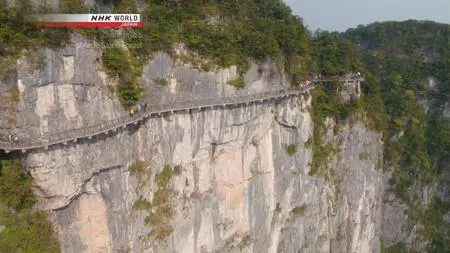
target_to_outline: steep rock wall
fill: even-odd
[[[331,139],[341,150],[331,166],[335,175],[332,181],[309,175],[312,152],[303,145],[312,135],[313,125],[308,110],[311,102],[309,96],[232,108],[196,111],[152,118],[136,126],[64,147],[56,146],[46,151],[38,150],[26,155],[24,162],[35,180],[36,192],[40,199],[39,208],[50,211],[50,216],[57,226],[63,252],[274,252],[379,252],[382,174],[377,168],[382,157],[380,136],[361,125],[346,125]],[[108,87],[109,83],[100,69],[93,68],[99,55],[97,51],[74,46],[58,51],[46,51],[47,64],[32,75],[25,71],[19,71],[16,82],[21,88],[22,99],[19,105],[18,126],[37,135],[99,122],[126,114]],[[235,68],[217,70],[205,73],[173,60],[165,54],[159,54],[144,69],[143,79],[148,100],[155,103],[246,94],[278,89],[287,86],[283,76],[263,73],[255,66],[245,75],[247,87],[239,92],[226,83],[237,76]],[[155,174],[174,164],[181,164],[182,172],[171,179],[168,187],[175,195],[170,199],[174,213],[169,222],[174,231],[163,243],[151,238],[152,227],[145,225],[146,211],[133,209],[133,203],[142,198],[153,200],[158,187],[155,182]],[[146,172],[133,174],[126,169],[137,160],[146,160],[149,166]],[[170,78],[170,86],[157,86],[151,81],[156,77]],[[296,153],[292,156],[284,149],[291,144],[296,146]]]

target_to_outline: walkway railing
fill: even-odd
[[[62,132],[50,134],[33,138],[20,138],[16,141],[4,141],[0,140],[0,150],[4,150],[8,152],[21,149],[24,153],[27,150],[39,148],[47,148],[52,145],[59,144],[66,144],[72,141],[77,141],[78,139],[89,138],[114,131],[121,127],[125,127],[132,124],[136,124],[140,121],[149,117],[152,115],[180,111],[187,111],[195,109],[210,108],[219,106],[224,107],[235,105],[252,103],[259,101],[268,100],[291,96],[306,92],[313,88],[317,82],[331,81],[329,79],[313,79],[309,85],[302,87],[297,90],[281,90],[248,95],[220,98],[204,99],[193,101],[189,101],[175,102],[164,104],[149,105],[141,108],[138,112],[133,115],[129,115],[98,124],[80,128],[67,130]],[[350,78],[341,79],[341,81],[349,81],[353,82],[364,81],[360,76],[356,78]]]
[[[197,109],[216,107],[228,107],[233,105],[246,104],[260,101],[292,96],[309,91],[315,85],[311,85],[295,90],[283,90],[267,92],[256,94],[231,97],[206,99],[191,101],[176,102],[164,104],[150,105],[146,107],[141,106],[141,109],[133,115],[129,115],[98,124],[51,134],[34,138],[19,139],[13,142],[0,141],[0,148],[8,152],[15,150],[20,150],[24,151],[39,148],[46,148],[49,146],[57,144],[66,144],[71,141],[75,141],[79,139],[88,138],[107,133],[132,124],[136,124],[140,121],[156,114],[171,113],[179,111],[187,111]]]

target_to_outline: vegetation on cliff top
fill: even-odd
[[[142,95],[138,80],[142,66],[155,52],[162,51],[172,54],[172,46],[176,43],[183,43],[194,53],[211,60],[213,64],[223,67],[238,65],[241,73],[248,69],[250,61],[263,62],[270,59],[275,61],[292,76],[306,76],[310,64],[309,45],[309,35],[300,18],[292,14],[291,10],[281,0],[250,1],[210,0],[208,1],[149,1],[142,14],[144,27],[136,31],[141,46],[135,47],[136,37],[124,36],[125,44],[129,46],[125,51],[118,48],[104,50],[103,63],[111,77],[119,77],[120,83],[118,90],[119,98],[125,106],[135,105]],[[8,56],[11,61],[5,66],[15,66],[10,62],[17,57],[21,50],[35,46],[58,46],[69,37],[66,30],[56,29],[40,29],[24,26],[23,15],[39,9],[46,13],[53,11],[45,6],[33,6],[29,0],[20,0],[16,6],[7,8],[2,0],[0,7],[0,19],[7,24],[0,29],[0,42],[6,50],[0,51],[0,56]],[[88,8],[77,0],[65,0],[60,2],[60,8],[67,13],[76,13],[85,12]],[[96,30],[74,30],[106,45],[112,43],[104,31]],[[134,1],[121,0],[116,3],[115,12],[135,11]],[[133,67],[126,70],[119,66],[129,66],[131,58]],[[65,36],[56,34],[64,30]],[[114,63],[110,63],[109,59],[114,59]]]
[[[60,252],[58,243],[54,237],[52,224],[48,221],[46,213],[31,210],[36,201],[31,189],[31,179],[22,168],[19,161],[0,161],[0,224],[3,228],[0,231],[0,252]]]
[[[158,51],[172,52],[171,44],[183,42],[187,47],[200,55],[213,60],[216,65],[226,67],[237,64],[244,71],[248,66],[249,60],[260,62],[269,59],[278,59],[289,73],[301,73],[306,74],[305,64],[308,59],[308,32],[298,17],[292,14],[291,10],[280,0],[253,1],[249,0],[240,1],[224,0],[210,0],[206,1],[150,1],[147,9],[143,14],[144,27],[137,32],[142,33],[143,47],[135,51],[137,55],[147,57]]]
[[[42,47],[57,48],[67,41],[69,32],[65,29],[38,29],[34,27],[24,25],[25,20],[24,19],[26,14],[44,12],[48,11],[46,5],[33,6],[31,2],[27,0],[18,0],[14,6],[10,7],[6,7],[6,0],[0,0],[0,58],[2,59],[0,62],[0,78],[7,76],[14,70],[15,61],[24,50],[33,51]]]

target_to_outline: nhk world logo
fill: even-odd
[[[92,22],[140,22],[140,15],[138,14],[89,14],[91,23]]]
[[[140,14],[48,14],[46,15],[37,15],[30,18],[30,21],[39,25],[46,27],[70,27],[93,28],[109,28],[132,27],[142,27],[142,23]]]

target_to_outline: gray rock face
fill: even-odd
[[[298,98],[224,109],[209,109],[151,118],[137,126],[67,146],[55,146],[45,152],[38,151],[28,154],[24,160],[34,179],[41,209],[48,210],[56,225],[63,252],[181,252],[185,253],[230,252],[278,253],[317,252],[380,252],[381,198],[384,177],[378,167],[382,158],[380,135],[368,130],[361,124],[347,125],[331,140],[340,149],[331,166],[334,176],[331,180],[309,176],[312,151],[303,144],[312,136],[313,124],[308,110],[311,102],[309,96]],[[19,70],[21,97],[17,126],[35,134],[60,131],[117,117],[125,113],[108,87],[109,82],[100,68],[94,68],[99,52],[90,49],[73,47],[56,52],[46,51],[47,65],[33,75]],[[256,93],[287,87],[283,76],[261,73],[255,65],[245,76],[246,88],[238,90],[226,83],[238,76],[235,68],[217,70],[205,73],[173,60],[165,54],[159,54],[144,69],[143,80],[147,98],[153,103],[169,103],[173,101]],[[155,182],[155,173],[162,172],[165,165],[182,165],[182,172],[170,180],[168,188],[175,193],[170,201],[174,213],[169,222],[174,232],[161,243],[146,235],[156,233],[154,227],[145,225],[146,211],[133,209],[133,204],[140,199],[154,200],[158,187]],[[148,164],[148,172],[133,174],[126,169],[137,160],[145,160]],[[168,80],[168,86],[159,86],[152,81],[160,76]],[[295,145],[296,153],[291,157],[285,149],[287,145]],[[82,82],[90,85],[74,85],[69,82]]]

